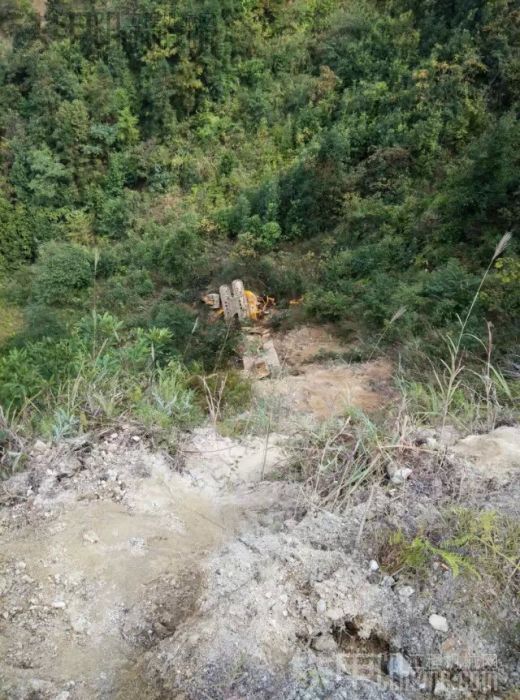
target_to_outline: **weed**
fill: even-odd
[[[418,576],[430,571],[433,560],[442,561],[451,571],[454,576],[458,576],[463,571],[468,571],[478,576],[478,573],[467,558],[442,546],[435,546],[425,535],[418,535],[409,542],[401,530],[390,535],[387,545],[388,548],[383,557],[385,566],[392,569],[394,573],[401,570],[410,570]]]
[[[237,371],[230,370],[226,372],[215,372],[209,375],[197,375],[190,380],[192,385],[205,406],[214,425],[221,420],[230,419],[239,412],[249,408],[252,398],[252,385],[250,381]]]
[[[511,233],[506,233],[498,243],[491,259],[482,277],[464,318],[459,318],[460,329],[458,334],[454,339],[449,335],[444,336],[449,358],[441,360],[442,369],[433,368],[433,373],[442,401],[442,431],[445,428],[450,410],[459,390],[463,385],[463,375],[466,368],[462,350],[467,331],[468,323],[485,281],[495,261],[505,250],[511,239]],[[488,388],[491,381],[491,351],[492,345],[490,341],[486,362],[486,372],[484,376],[484,386]]]
[[[380,559],[382,566],[392,574],[409,572],[420,578],[427,578],[434,562],[439,562],[445,567],[449,568],[454,576],[463,574],[478,578],[488,577],[494,580],[499,590],[505,592],[511,588],[516,595],[520,592],[520,524],[515,520],[505,515],[490,511],[478,512],[465,508],[451,508],[444,512],[437,525],[408,538],[401,530],[390,532],[381,548]]]
[[[360,411],[353,411],[351,415],[339,423],[337,421],[324,424],[314,431],[310,431],[300,440],[295,449],[295,465],[307,487],[308,492],[313,500],[319,502],[321,506],[331,510],[342,510],[346,507],[349,497],[362,485],[373,479],[382,480],[389,457],[382,443],[382,430]]]

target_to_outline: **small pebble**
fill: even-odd
[[[88,531],[83,534],[83,540],[84,542],[93,544],[99,542],[99,536],[93,531]]]
[[[394,484],[398,485],[404,483],[409,477],[413,472],[413,470],[409,468],[400,468],[395,471],[391,476],[390,481]]]
[[[448,623],[445,617],[437,614],[432,614],[429,618],[429,623],[431,627],[437,631],[447,633],[449,629]]]
[[[404,587],[400,587],[397,591],[399,597],[403,599],[405,599],[410,597],[414,594],[414,590],[415,589],[410,586],[402,586]]]
[[[314,639],[313,638],[312,644],[312,648],[317,651],[324,652],[331,651],[335,651],[337,648],[337,644],[332,635],[327,633],[328,634],[322,634]]]
[[[389,676],[393,678],[408,678],[414,676],[415,673],[412,667],[401,653],[390,654],[387,668]]]
[[[322,614],[326,612],[327,606],[326,601],[322,599],[320,599],[317,603],[316,607],[317,613]]]

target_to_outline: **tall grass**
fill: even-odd
[[[0,358],[0,400],[11,416],[15,416],[26,434],[39,434],[52,439],[67,437],[81,431],[105,425],[124,418],[138,422],[150,430],[187,426],[200,417],[194,390],[189,385],[190,375],[180,361],[162,354],[162,349],[170,340],[169,330],[161,329],[140,330],[124,332],[121,323],[111,315],[93,312],[92,316],[81,320],[74,328],[69,338],[58,343],[40,341],[21,351],[15,349]]]
[[[442,431],[444,431],[452,403],[456,392],[462,384],[461,376],[465,369],[464,359],[462,350],[463,342],[467,332],[468,323],[471,317],[485,281],[488,276],[494,262],[505,250],[511,239],[511,234],[506,232],[497,245],[488,266],[481,278],[480,282],[466,313],[464,319],[459,318],[460,327],[459,332],[455,339],[448,335],[445,339],[447,345],[448,359],[440,361],[445,372],[439,372],[434,367],[434,376],[443,398],[442,421]],[[490,378],[491,362],[491,355],[489,351],[486,364],[488,370],[485,378]]]
[[[400,386],[409,403],[409,410],[420,420],[440,425],[441,432],[445,434],[448,424],[452,423],[463,429],[485,428],[490,429],[502,418],[514,413],[514,384],[493,362],[493,326],[488,321],[486,338],[481,338],[468,330],[469,324],[486,280],[496,259],[503,253],[512,238],[508,232],[501,238],[481,279],[464,316],[458,317],[458,330],[454,333],[443,335],[442,339],[445,349],[445,356],[435,360],[426,358],[430,371],[417,382],[402,374],[399,380]],[[468,343],[481,349],[481,353],[470,353],[467,349]]]
[[[307,431],[295,446],[295,456],[294,465],[305,485],[306,498],[326,509],[340,512],[344,511],[357,489],[369,482],[383,478],[390,456],[385,446],[388,438],[382,427],[377,425],[361,412],[353,411],[350,416],[340,421],[325,423],[315,430]]]

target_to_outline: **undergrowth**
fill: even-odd
[[[152,435],[168,437],[201,422],[208,411],[207,398],[218,392],[218,411],[248,405],[251,389],[247,380],[231,370],[204,375],[201,366],[186,367],[181,356],[171,353],[172,332],[166,328],[126,329],[114,315],[93,313],[79,321],[69,336],[61,340],[44,339],[28,344],[21,348],[14,347],[0,357],[0,405],[7,407],[2,415],[0,438],[3,449],[2,460],[14,469],[20,463],[15,459],[8,459],[8,455],[15,453],[23,438],[38,436],[53,440],[58,440],[128,419]]]
[[[434,562],[450,571],[454,577],[464,575],[478,579],[490,578],[495,582],[498,593],[513,592],[516,596],[520,595],[520,525],[517,519],[491,510],[479,512],[467,508],[458,507],[446,509],[436,527],[431,526],[412,537],[407,536],[402,530],[391,531],[380,549],[380,563],[391,574],[412,575],[420,579],[429,579]]]

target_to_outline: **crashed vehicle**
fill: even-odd
[[[235,280],[229,285],[220,285],[218,293],[209,293],[203,296],[202,300],[214,310],[218,317],[223,317],[229,323],[236,319],[240,322],[260,322],[268,316],[275,303],[274,298],[268,296],[262,297],[251,291],[245,289],[242,280]],[[244,328],[241,354],[245,372],[259,379],[269,376],[279,371],[281,364],[268,328],[259,324]]]

